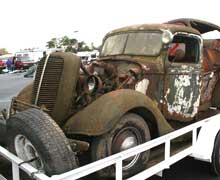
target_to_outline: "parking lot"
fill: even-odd
[[[149,179],[152,180],[177,180],[175,179],[182,180],[216,180],[220,179],[216,177],[210,176],[209,168],[209,164],[204,162],[197,161],[191,158],[186,158],[186,159],[179,162],[171,167],[171,169],[165,170],[163,178],[162,178],[155,176]],[[19,74],[6,74],[0,75],[0,109],[7,108],[10,106],[10,101],[12,97],[16,96],[17,93],[26,85],[32,81],[32,79],[30,78],[24,78],[22,73]],[[0,169],[0,174],[2,174],[5,169]]]
[[[19,73],[17,74],[1,74],[0,77],[0,110],[4,108],[8,108],[10,104],[11,98],[15,96],[23,87],[32,81],[32,79],[30,78],[23,78],[24,73]]]

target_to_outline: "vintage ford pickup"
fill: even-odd
[[[10,117],[7,121],[8,148],[24,160],[31,160],[33,166],[44,171],[49,175],[61,173],[77,167],[81,162],[81,157],[88,155],[92,162],[130,148],[200,120],[213,114],[209,107],[220,108],[220,43],[219,39],[209,40],[203,40],[202,34],[215,30],[220,31],[220,27],[203,21],[191,19],[179,19],[161,24],[149,24],[135,25],[114,30],[108,33],[104,38],[99,59],[88,65],[84,66],[76,55],[69,53],[56,52],[49,55],[39,62],[35,79],[33,83],[22,90],[17,97],[13,99],[10,113]],[[139,171],[145,167],[150,156],[150,150],[123,161],[123,175],[127,177]],[[98,172],[100,176],[113,176],[115,172],[114,166]],[[216,158],[213,168],[215,173],[220,175],[220,159]]]

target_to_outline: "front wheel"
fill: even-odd
[[[11,152],[15,154],[20,158],[26,161],[32,160],[31,165],[36,168],[43,171],[48,175],[60,174],[73,169],[77,167],[75,156],[71,149],[70,145],[68,141],[63,132],[51,117],[50,117],[45,113],[39,110],[35,109],[29,109],[12,116],[7,122],[8,147]]]
[[[128,113],[122,117],[117,125],[108,133],[100,137],[95,138],[92,143],[91,150],[91,156],[93,161],[95,161],[120,152],[136,146],[141,144],[151,139],[149,130],[148,126],[142,117],[132,113]],[[150,151],[147,151],[140,154],[138,154],[123,161],[123,176],[128,177],[140,171],[145,168],[149,158]],[[112,166],[102,170],[98,172],[98,175],[102,177],[113,177],[115,174],[115,170],[114,166]]]

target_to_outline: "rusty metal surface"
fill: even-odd
[[[204,33],[211,31],[217,30],[220,31],[220,27],[216,25],[209,22],[204,21],[195,19],[185,18],[180,19],[172,20],[165,23],[169,24],[173,24],[182,25],[193,28],[199,31],[201,34]]]
[[[212,106],[217,107],[219,110],[220,108],[220,92],[219,94],[220,90],[220,80],[217,81],[219,82],[217,82],[215,87],[214,90],[213,94],[211,98],[211,102]]]
[[[33,82],[28,85],[23,89],[21,90],[23,91],[20,91],[16,98],[21,101],[31,104],[32,100],[31,97],[32,99],[33,84]]]
[[[59,82],[60,81],[63,70],[64,62],[63,58],[61,58],[54,56],[50,56],[48,60],[48,57],[41,60],[38,64],[37,70],[34,82],[33,89],[32,103],[37,105],[40,106],[44,106],[52,112],[56,103],[56,99],[58,94]],[[38,95],[38,91],[39,93],[39,98]],[[42,82],[41,80],[42,77]],[[39,86],[40,83],[40,88]]]
[[[78,57],[72,53],[57,53],[53,55],[55,56],[62,57],[64,60],[64,64],[63,73],[59,83],[58,95],[57,97],[55,106],[52,115],[58,123],[60,125],[64,123],[66,118],[72,113],[72,109],[74,108],[74,104],[76,96],[77,96],[76,87],[79,76],[80,64],[80,58]]]
[[[204,43],[204,47],[203,51],[204,63],[206,63],[202,66],[204,66],[204,70],[207,71],[212,71],[216,69],[217,68],[219,68],[220,64],[220,40],[205,40]]]
[[[45,73],[43,77],[42,85],[40,88],[39,100],[37,105],[41,107],[49,110],[49,113],[55,120],[59,125],[63,124],[65,119],[69,114],[74,104],[74,100],[76,96],[76,85],[79,74],[80,62],[79,57],[78,57],[71,53],[63,53],[57,52],[52,54],[51,54],[46,67]],[[33,101],[34,103],[36,93],[38,88],[39,78],[41,77],[42,69],[44,62],[42,59],[38,66],[33,88]]]
[[[206,40],[205,42],[204,40],[203,57],[203,64],[202,62],[204,72],[203,75],[203,81],[201,91],[201,100],[200,104],[203,105],[201,109],[203,110],[206,105],[205,109],[213,105],[218,107],[220,106],[219,99],[220,99],[218,89],[220,83],[219,78],[220,78],[219,74],[220,66],[220,41],[218,40]]]
[[[170,66],[167,73],[165,81],[164,96],[165,100],[164,107],[164,113],[166,118],[167,116],[167,119],[173,119],[184,122],[191,121],[194,119],[198,112],[198,109],[200,101],[200,89],[201,79],[199,79],[200,73],[200,69],[195,65],[187,66],[183,64],[182,64],[175,67],[176,66]]]
[[[212,98],[213,92],[217,82],[219,79],[218,75],[217,74],[213,72],[210,72],[203,75],[203,82],[201,90],[201,100],[200,104],[202,105],[207,103],[211,103],[210,102]]]
[[[128,90],[122,89],[124,90],[119,90],[113,91],[102,96],[82,110],[77,113],[69,119],[63,128],[67,134],[79,134],[96,135],[100,135],[109,131],[117,122],[122,115],[131,110],[138,107],[142,107],[148,109],[154,115],[157,122],[160,134],[165,134],[173,130],[166,121],[154,102],[149,98],[141,93],[132,90]]]

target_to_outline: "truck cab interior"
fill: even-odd
[[[174,36],[173,41],[170,45],[168,59],[171,63],[197,63],[199,60],[199,54],[200,48],[198,39],[197,39],[194,37],[181,34],[179,34]]]

